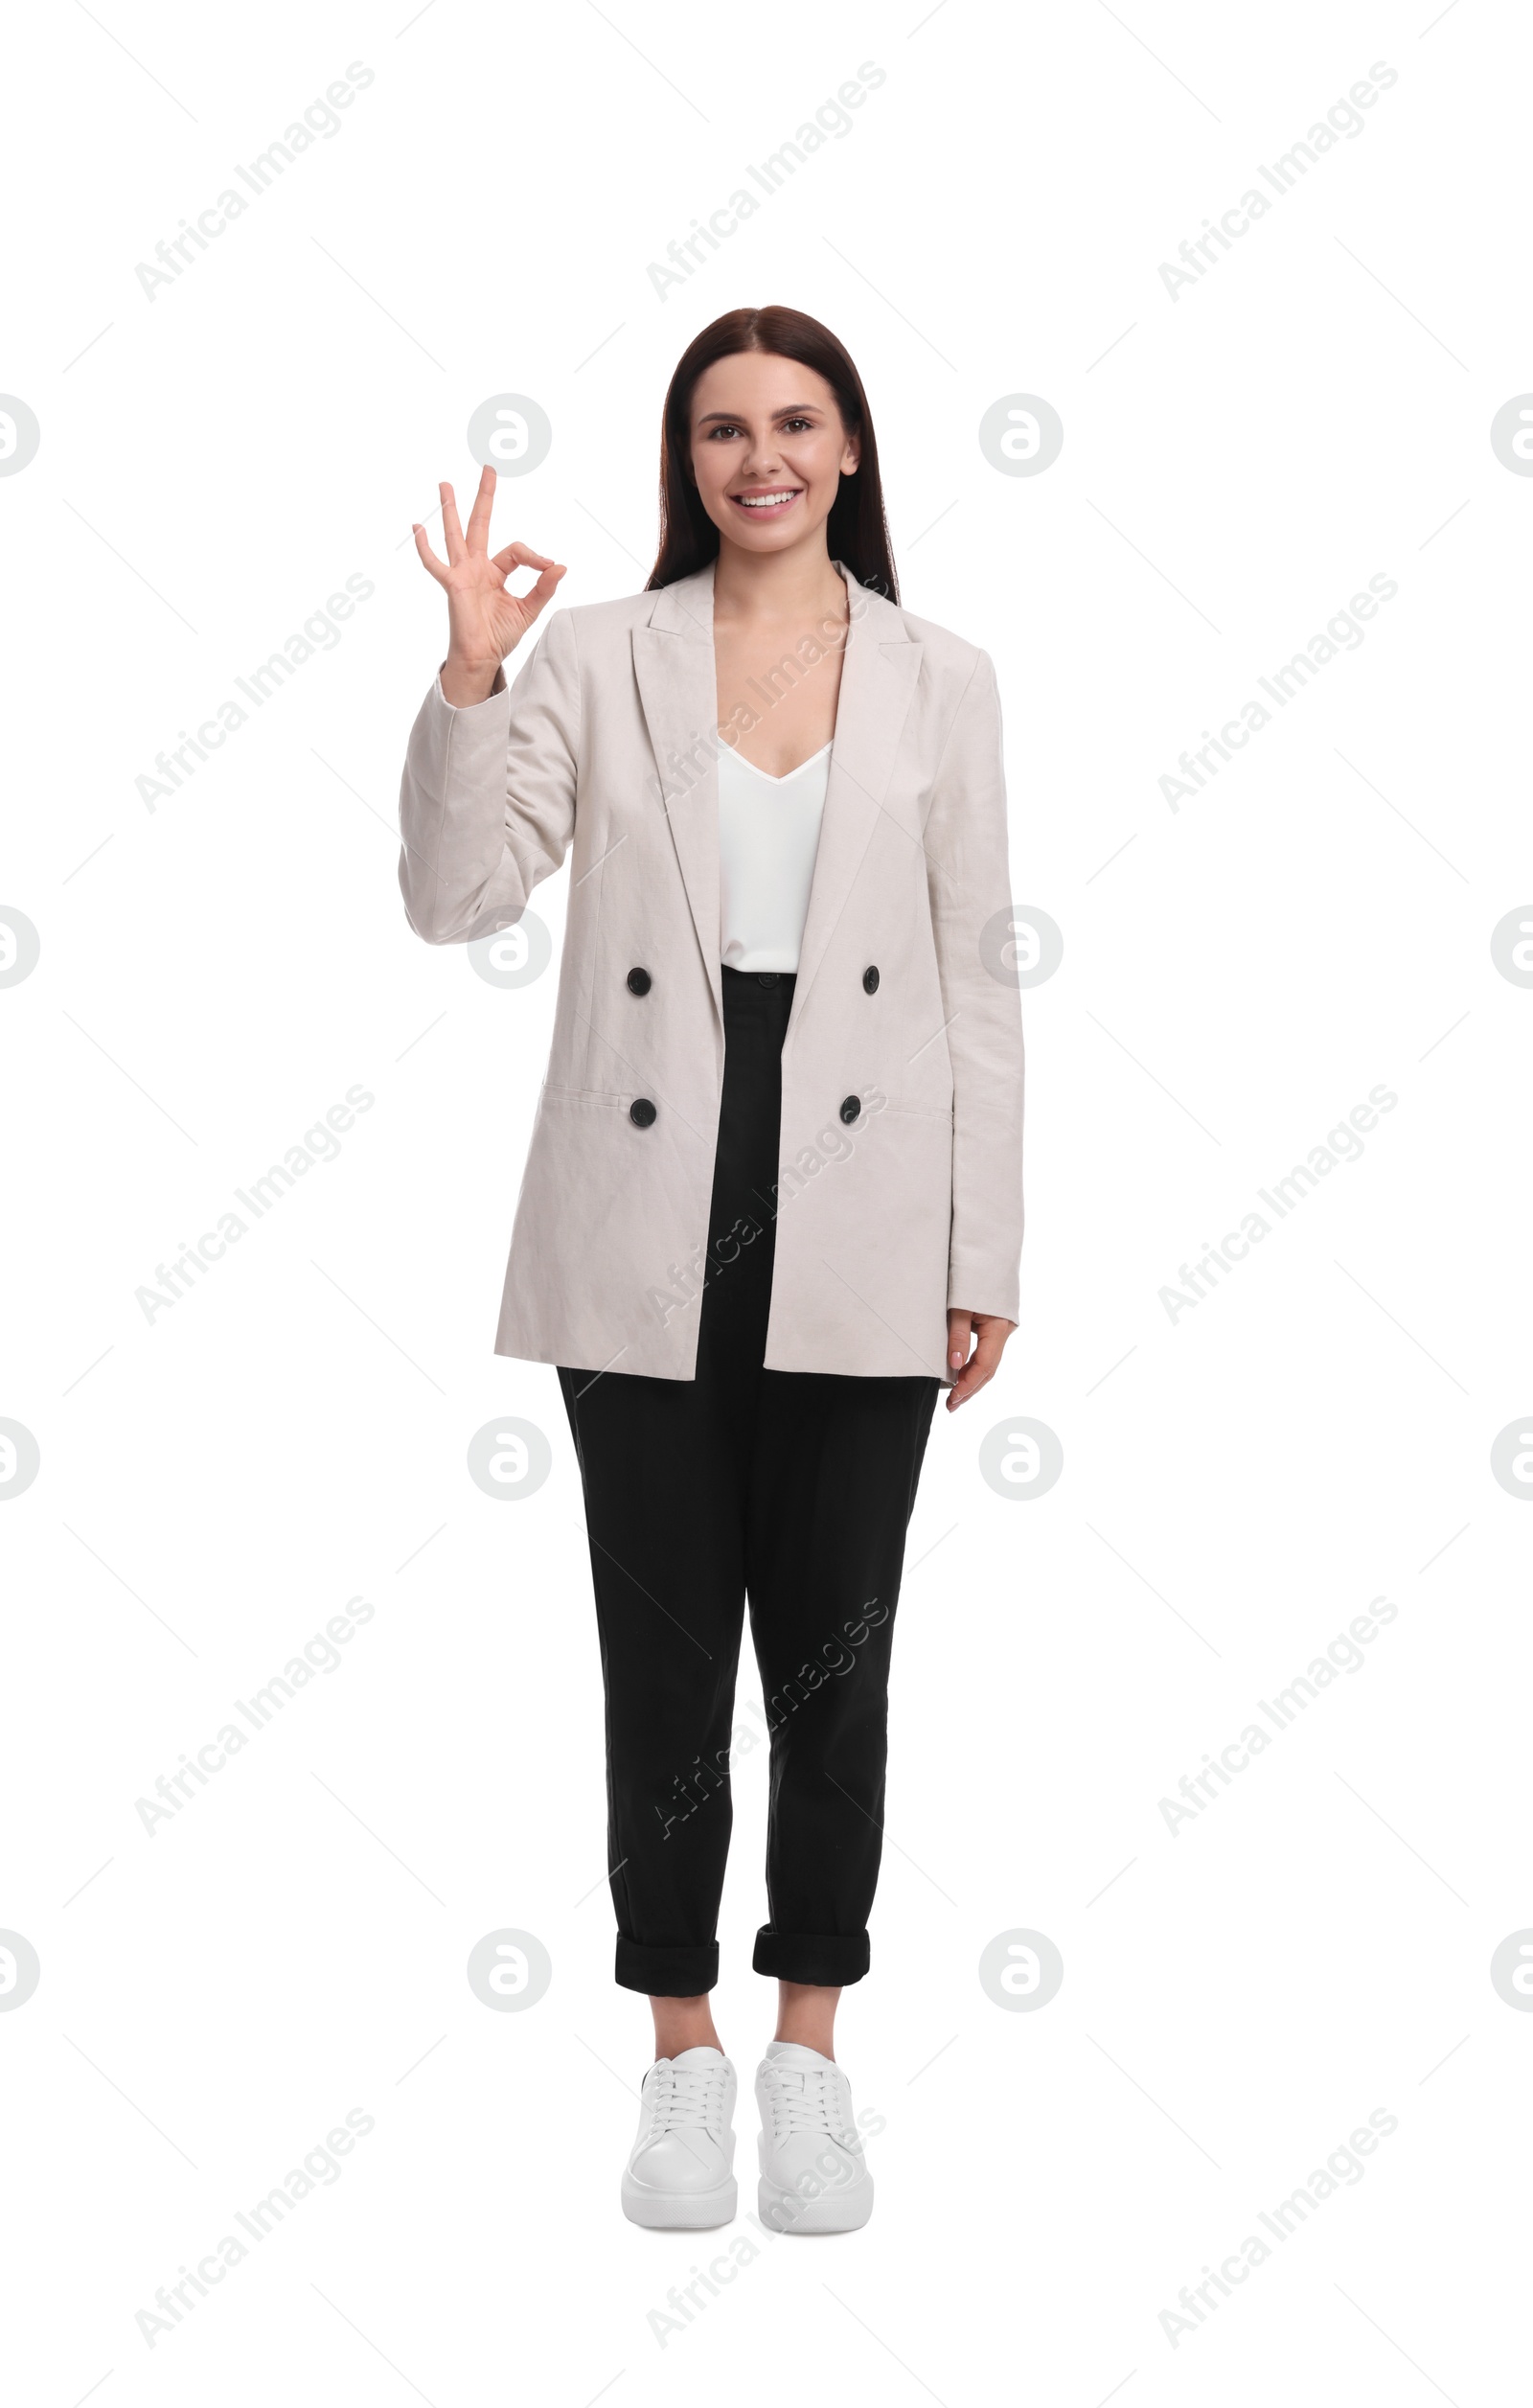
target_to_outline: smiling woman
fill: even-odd
[[[621,2193],[625,2214],[643,2226],[712,2229],[735,2214],[734,2074],[709,2009],[731,1812],[726,1763],[744,1602],[772,1723],[766,1920],[752,1962],[780,1984],[777,2031],[759,2069],[762,2220],[780,2232],[849,2231],[868,2220],[874,2190],[833,2031],[839,1988],[865,1976],[883,1820],[888,1669],[907,1527],[939,1391],[956,1409],[992,1379],[1018,1316],[1023,1076],[996,677],[983,651],[899,606],[868,399],[845,347],[812,317],[780,307],[735,310],[698,334],[678,363],[664,403],[659,555],[644,594],[558,611],[512,693],[500,665],[558,590],[564,566],[516,541],[489,554],[493,471],[485,470],[466,531],[442,487],[447,562],[416,545],[448,599],[449,650],[412,730],[401,790],[400,883],[411,926],[430,943],[467,942],[515,923],[539,881],[572,859],[555,1035],[517,1207],[496,1350],[556,1365],[583,1482],[604,1675],[617,1982],[651,1998],[657,2047]],[[863,1640],[852,1680],[815,1672],[827,1632]],[[692,1768],[708,1767],[705,1812],[679,1811]],[[518,566],[538,573],[526,595],[508,590]]]
[[[899,599],[883,508],[877,446],[867,398],[852,358],[830,332],[797,310],[736,310],[702,330],[681,356],[669,387],[662,417],[662,519],[659,550],[648,589],[669,585],[721,556],[721,498],[730,499],[733,535],[744,528],[744,504],[771,499],[770,470],[782,469],[781,489],[795,493],[812,487],[810,505],[791,533],[794,540],[822,527],[824,562],[840,562],[864,587]],[[751,423],[771,425],[771,451],[753,470],[749,457]],[[757,549],[758,557],[783,552],[776,540]]]

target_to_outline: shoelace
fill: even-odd
[[[860,2151],[861,2144],[845,2112],[841,2086],[835,2067],[785,2067],[772,2060],[766,2061],[765,2084],[771,2109],[776,2140],[792,2131],[810,2131],[826,2135],[853,2152]]]
[[[672,2061],[663,2061],[655,2066],[647,2085],[652,2133],[658,2134],[679,2127],[703,2128],[717,2139],[722,2132],[722,2104],[725,2076],[722,2067],[677,2068]]]

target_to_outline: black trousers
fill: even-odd
[[[718,1979],[717,1923],[731,1825],[730,1759],[735,1683],[746,1595],[769,1732],[768,1919],[755,1939],[755,1970],[799,1983],[838,1986],[869,1969],[867,1921],[879,1871],[883,1816],[888,1667],[906,1532],[939,1386],[935,1378],[783,1373],[763,1367],[774,1248],[783,1043],[795,978],[723,969],[726,1060],[704,1282],[696,1379],[686,1382],[562,1366],[558,1370],[583,1483],[606,1698],[610,1887],[617,1917],[616,1981],[647,1994],[683,1996],[709,1991]]]

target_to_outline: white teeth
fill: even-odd
[[[747,507],[760,508],[775,506],[796,497],[795,493],[790,491],[759,495],[744,495],[735,497]]]

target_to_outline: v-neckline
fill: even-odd
[[[764,770],[732,745],[726,745],[721,735],[721,743],[729,754],[765,782],[781,785],[796,779],[833,749],[834,738],[791,770],[777,777]]]

